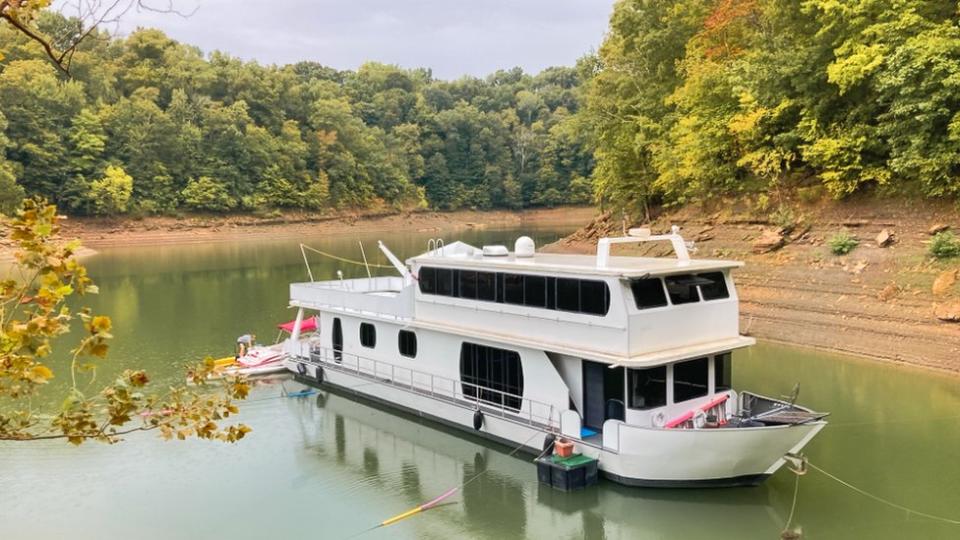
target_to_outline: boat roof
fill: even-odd
[[[743,266],[743,262],[711,259],[682,259],[670,257],[638,257],[610,256],[604,266],[598,266],[598,255],[537,253],[530,257],[519,257],[513,252],[498,256],[484,256],[482,250],[458,241],[438,250],[410,258],[406,263],[447,268],[525,272],[541,272],[634,278],[656,275],[723,270]]]

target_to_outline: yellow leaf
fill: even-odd
[[[30,378],[33,382],[40,383],[44,383],[50,379],[54,376],[53,372],[47,367],[43,365],[36,365],[31,369],[31,373]]]

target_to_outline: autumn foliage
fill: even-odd
[[[65,304],[69,297],[98,293],[96,287],[77,258],[78,242],[62,242],[59,238],[59,217],[55,207],[41,201],[27,200],[12,219],[3,218],[7,236],[15,248],[11,277],[0,282],[0,440],[64,439],[76,445],[91,439],[113,444],[130,432],[158,430],[162,437],[183,439],[193,437],[235,442],[251,430],[243,424],[223,425],[225,420],[239,411],[234,401],[246,398],[249,387],[243,378],[227,379],[212,388],[207,379],[216,367],[211,359],[189,369],[190,387],[184,386],[153,392],[146,371],[133,369],[124,370],[114,381],[94,387],[97,366],[107,358],[112,327],[111,318],[83,309],[75,313]],[[71,385],[58,410],[37,410],[31,401],[54,376],[68,377]],[[83,336],[70,354],[69,369],[56,374],[49,361],[57,339],[70,332],[78,320],[82,328]]]

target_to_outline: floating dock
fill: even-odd
[[[555,454],[536,459],[539,482],[562,491],[573,491],[582,489],[596,484],[598,476],[598,460],[578,453],[565,458]]]

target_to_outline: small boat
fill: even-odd
[[[286,355],[283,349],[284,343],[281,339],[284,333],[291,334],[296,320],[277,325],[281,332],[276,343],[269,345],[256,345],[255,336],[245,335],[237,339],[237,355],[215,360],[216,369],[211,378],[221,378],[225,376],[242,375],[249,377],[255,377],[281,373],[287,370],[283,363]],[[300,335],[306,338],[317,329],[315,317],[302,320],[300,331]]]

